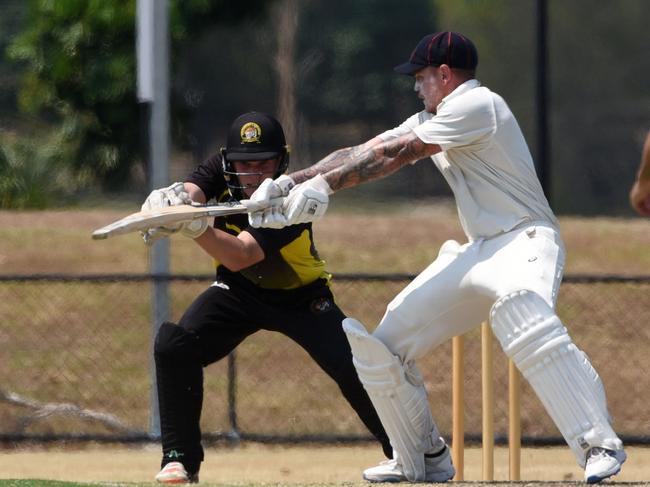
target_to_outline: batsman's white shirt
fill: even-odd
[[[556,227],[557,222],[547,202],[536,174],[532,157],[516,119],[503,99],[473,79],[464,83],[442,100],[437,109],[437,115],[421,112],[412,116],[398,127],[383,133],[379,137],[385,140],[403,135],[412,131],[425,143],[439,145],[443,151],[431,157],[450,186],[454,194],[462,227],[470,240],[487,237],[508,231],[527,221],[545,221]]]
[[[447,181],[454,194],[461,224],[470,242],[463,245],[450,241],[444,244],[437,259],[412,282],[388,305],[386,314],[374,334],[394,353],[405,361],[413,360],[453,336],[465,333],[487,319],[492,305],[499,298],[511,292],[524,289],[533,290],[553,307],[564,266],[564,248],[558,232],[558,223],[544,195],[535,171],[531,155],[516,119],[503,99],[480,84],[477,80],[468,80],[441,101],[435,115],[424,112],[413,115],[399,126],[378,136],[385,140],[401,136],[413,131],[424,143],[438,144],[443,150],[431,158]]]

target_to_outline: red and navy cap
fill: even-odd
[[[407,62],[395,67],[394,70],[401,74],[413,75],[414,73],[427,66],[432,66],[436,67],[445,64],[452,68],[472,70],[475,69],[478,63],[478,56],[476,48],[470,39],[458,33],[446,31],[427,35],[418,43]]]

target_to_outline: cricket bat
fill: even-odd
[[[104,239],[115,236],[188,221],[200,218],[214,217],[246,213],[263,209],[259,204],[248,200],[243,200],[239,202],[211,205],[184,205],[172,206],[150,211],[144,211],[136,212],[96,230],[92,234],[92,238],[96,240]]]

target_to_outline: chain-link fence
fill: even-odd
[[[150,439],[151,371],[150,276],[5,276],[0,278],[0,437],[4,441],[80,438],[126,441]],[[206,369],[202,426],[207,439],[253,439],[263,441],[352,441],[368,439],[368,433],[327,376],[315,364],[301,348],[278,333],[260,332],[246,340],[231,357]],[[646,412],[650,382],[645,367],[650,336],[650,278],[595,278],[568,276],[561,289],[558,310],[577,344],[587,352],[604,381],[616,430],[630,442],[648,442],[650,427]],[[386,304],[412,276],[337,276],[332,285],[342,310],[370,325],[379,321]],[[432,351],[420,364],[434,414],[444,435],[451,433],[451,343]],[[480,335],[478,328],[466,338],[466,431],[469,439],[481,436]],[[561,437],[530,388],[524,383],[522,402],[522,431],[526,442],[561,442]],[[210,276],[168,277],[172,319],[177,320],[188,305],[210,282]],[[504,438],[507,430],[507,363],[495,340],[496,415],[495,432]]]

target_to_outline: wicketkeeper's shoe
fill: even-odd
[[[189,475],[182,463],[178,462],[170,462],[164,466],[160,472],[156,475],[155,480],[160,483],[167,484],[199,483],[198,473]]]
[[[425,482],[445,482],[452,479],[455,474],[455,469],[452,464],[449,449],[446,445],[440,452],[433,454],[425,454]],[[399,459],[385,460],[378,465],[365,470],[362,475],[364,479],[371,482],[403,482],[408,481],[405,475]]]
[[[585,481],[588,483],[596,483],[617,474],[620,470],[627,457],[626,453],[622,450],[612,450],[599,447],[595,447],[590,449],[587,454],[587,458],[585,470]]]

